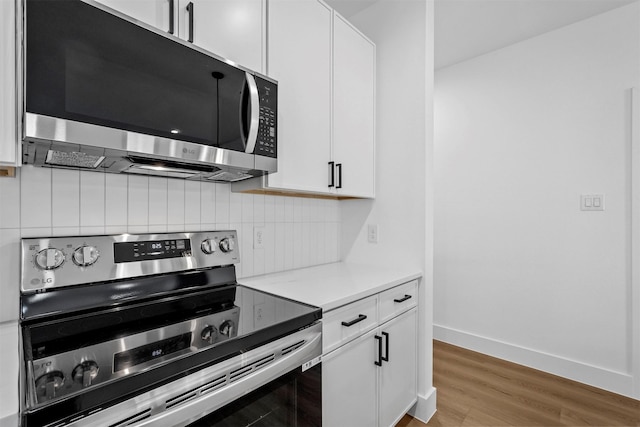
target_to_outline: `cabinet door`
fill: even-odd
[[[380,373],[380,399],[379,403],[380,413],[380,425],[385,427],[394,425],[416,401],[417,395],[417,309],[413,309],[397,317],[382,326],[381,330],[388,341],[388,361],[383,363]]]
[[[331,31],[332,11],[325,4],[315,0],[270,0],[268,15],[268,58],[267,67],[268,75],[279,81],[278,172],[267,177],[268,187],[328,193],[328,163],[330,159],[331,127]]]
[[[167,32],[171,31],[171,19],[173,16],[170,9],[176,7],[175,1],[167,0],[96,0],[99,2],[113,9],[142,22],[160,29]],[[177,34],[177,29],[174,24],[174,34]]]
[[[263,41],[265,0],[179,0],[179,32],[182,39],[189,40],[190,32],[193,32],[193,43],[217,55],[257,72],[263,72]],[[187,9],[188,6],[192,8],[193,17],[193,31],[190,25],[190,13]]]
[[[323,425],[328,426],[370,427],[377,425],[377,374],[378,367],[374,364],[377,356],[377,342],[374,338],[375,330],[322,357],[322,399]]]
[[[375,94],[375,45],[336,13],[334,21],[334,65],[333,72],[334,86],[333,119],[334,126],[333,159],[338,166],[338,175],[342,175],[341,189],[337,190],[338,194],[349,196],[374,197],[375,187],[375,144],[374,140]]]
[[[3,65],[0,69],[0,164],[13,166],[17,164],[17,153],[16,110],[15,49],[15,3],[11,0],[0,0],[0,18],[2,26],[0,29],[0,56],[4,61]]]

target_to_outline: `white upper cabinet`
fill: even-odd
[[[16,127],[16,91],[15,32],[15,4],[13,0],[0,0],[0,22],[2,26],[0,30],[0,56],[3,60],[3,65],[0,69],[0,165],[9,166],[19,165],[18,152],[18,139]]]
[[[263,72],[263,41],[265,0],[180,0],[178,13],[179,25],[179,36],[185,40],[191,40],[196,45],[245,67],[258,72]]]
[[[334,25],[333,52],[334,56],[333,73],[334,96],[333,101],[333,160],[336,165],[336,188],[337,194],[347,196],[374,197],[375,191],[375,45],[339,15],[335,14]]]
[[[233,62],[259,72],[263,71],[265,0],[97,0],[102,3],[131,17],[192,42],[196,45]]]
[[[167,32],[172,32],[177,35],[177,28],[175,20],[175,9],[177,5],[177,1],[167,0],[96,0],[99,2],[113,9],[142,22]]]
[[[331,127],[331,38],[332,10],[323,3],[315,0],[270,0],[268,16],[268,74],[278,81],[278,172],[267,177],[266,181],[269,188],[314,192],[328,192],[328,166],[330,159]]]

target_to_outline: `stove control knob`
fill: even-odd
[[[216,250],[216,244],[214,240],[212,239],[206,239],[202,241],[201,246],[201,251],[208,255],[213,254]]]
[[[36,253],[35,258],[35,263],[38,268],[45,270],[54,270],[60,267],[64,263],[65,259],[65,255],[61,250],[54,248],[47,248],[40,251]]]
[[[75,264],[81,267],[85,267],[93,265],[98,259],[100,255],[96,247],[87,245],[84,245],[77,248],[74,252],[72,258]]]
[[[233,237],[228,237],[222,239],[219,244],[220,248],[223,252],[228,253],[234,251],[235,247],[235,241]]]
[[[37,395],[51,399],[56,397],[56,392],[61,389],[64,384],[65,379],[63,373],[57,370],[54,370],[42,375],[36,379],[35,383]]]
[[[219,328],[220,334],[225,335],[223,336],[230,337],[235,336],[235,325],[233,321],[229,320],[224,320],[226,321],[222,322]]]
[[[207,342],[212,345],[215,339],[218,335],[218,331],[217,330],[214,326],[207,325],[202,329],[201,334],[201,336],[202,340]]]
[[[72,372],[72,376],[75,382],[81,383],[83,387],[87,387],[91,385],[92,381],[97,377],[99,370],[97,363],[93,361],[84,361],[75,367]]]

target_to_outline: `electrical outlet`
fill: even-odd
[[[264,303],[262,303],[254,306],[254,325],[260,325],[263,320],[264,313],[263,312],[264,307]]]
[[[254,231],[253,248],[256,249],[264,249],[264,226],[254,226]]]
[[[378,225],[376,224],[369,224],[368,227],[368,242],[371,243],[378,243]]]
[[[604,205],[605,203],[604,194],[590,194],[588,195],[581,195],[581,204],[580,209],[583,211],[605,211]]]

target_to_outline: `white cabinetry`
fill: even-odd
[[[270,0],[268,16],[268,74],[279,82],[278,91],[278,172],[266,177],[266,183],[269,188],[314,192],[327,192],[328,177],[327,172],[331,154],[330,148],[331,134],[331,38],[332,10],[323,3],[315,0]]]
[[[267,74],[279,81],[278,172],[267,176],[262,183],[266,189],[308,192],[334,196],[374,197],[375,138],[374,133],[375,101],[375,45],[320,0],[269,0]]]
[[[406,413],[417,400],[417,281],[412,281],[366,299],[326,313],[323,320],[323,424],[329,426],[337,425],[362,426],[392,426]],[[335,332],[342,329],[342,333]]]
[[[333,101],[333,160],[336,165],[336,194],[348,196],[375,197],[375,146],[374,142],[375,128],[375,45],[360,33],[339,15],[335,14],[334,27],[333,50],[334,54],[333,77],[334,96]]]
[[[185,40],[191,41],[196,45],[213,53],[256,71],[262,72],[263,68],[264,13],[266,0],[97,0],[102,3],[133,18],[167,32],[171,32]]]
[[[0,0],[0,22],[2,26],[0,30],[0,58],[3,58],[3,65],[0,69],[0,165],[9,166],[15,166],[19,164],[18,153],[18,145],[16,125],[16,85],[15,36],[16,32],[15,21],[15,2],[11,0]]]

